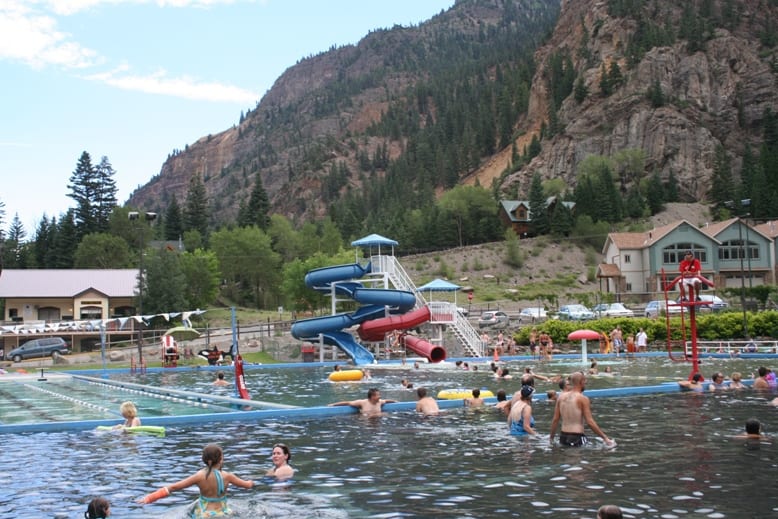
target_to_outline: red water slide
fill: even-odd
[[[404,314],[375,319],[363,322],[358,329],[361,340],[374,342],[384,340],[386,333],[398,330],[407,330],[428,321],[431,317],[429,308],[425,306]],[[425,357],[431,362],[440,362],[446,359],[446,349],[414,336],[404,335],[402,339],[407,349]]]
[[[392,315],[387,317],[375,319],[363,322],[358,329],[359,336],[363,341],[382,341],[387,333],[397,330],[404,330],[416,327],[430,319],[431,315],[428,307],[424,307],[399,315]]]

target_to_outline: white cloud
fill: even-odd
[[[45,0],[45,3],[56,13],[62,15],[70,15],[102,5],[133,4],[153,4],[159,7],[172,7],[176,8],[199,7],[207,7],[218,5],[231,4],[240,2],[242,0]],[[266,4],[268,0],[259,0],[259,3]]]
[[[98,81],[122,89],[195,100],[218,102],[231,102],[239,104],[255,103],[259,97],[255,93],[234,86],[213,82],[204,82],[187,76],[177,77],[168,77],[166,71],[160,71],[147,76],[129,74],[126,65],[114,70],[85,76],[87,80]]]
[[[31,10],[28,4],[12,1],[0,2],[0,59],[8,59],[22,62],[34,68],[41,68],[47,65],[55,65],[67,68],[84,68],[92,66],[102,61],[97,53],[75,42],[69,34],[58,31],[56,18]]]

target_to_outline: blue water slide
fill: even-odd
[[[347,264],[320,268],[309,271],[305,277],[305,283],[307,287],[312,288],[326,286],[333,282],[354,279],[358,279],[363,277],[371,272],[371,264],[369,263],[364,267],[356,263],[354,264]]]
[[[358,343],[350,333],[334,331],[336,332],[322,333],[324,343],[338,347],[350,357],[351,357],[356,365],[372,364],[374,361],[374,355],[368,350]]]
[[[308,272],[305,277],[306,286],[322,292],[330,291],[333,285],[337,294],[346,296],[364,305],[354,312],[319,317],[297,321],[292,325],[291,332],[292,336],[301,340],[316,341],[321,333],[325,343],[339,347],[358,365],[374,362],[374,355],[361,345],[349,334],[340,331],[370,320],[385,316],[387,306],[391,312],[406,312],[415,306],[416,298],[412,292],[379,288],[366,288],[361,283],[351,280],[360,278],[371,272],[371,265],[363,266],[355,263],[314,269]]]

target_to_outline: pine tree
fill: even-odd
[[[74,255],[78,245],[79,240],[75,220],[75,210],[71,208],[65,214],[61,216],[58,224],[51,259],[51,268],[60,268],[65,269],[72,268]]]
[[[712,203],[719,209],[725,207],[726,203],[733,200],[734,190],[732,177],[731,160],[724,147],[720,144],[715,151],[714,165],[709,195]]]
[[[70,192],[67,196],[73,199],[76,203],[74,214],[76,229],[76,234],[79,239],[87,234],[98,231],[95,202],[97,198],[98,186],[96,169],[92,164],[90,155],[85,150],[78,160],[77,165],[69,180],[68,188]]]
[[[177,197],[173,194],[165,212],[164,221],[164,234],[165,240],[172,241],[182,239],[183,235],[183,221],[180,207],[177,201]]]
[[[24,240],[26,233],[17,212],[14,217],[11,223],[6,237],[3,244],[3,252],[2,264],[7,268],[11,268],[18,269],[28,267],[28,260]]]
[[[206,239],[208,232],[208,223],[209,219],[208,200],[204,185],[199,175],[196,174],[191,177],[187,194],[186,202],[183,214],[184,231],[197,230],[203,239]]]
[[[574,98],[576,102],[580,104],[584,101],[588,94],[588,89],[585,84],[582,76],[579,76],[575,83],[574,92]]]
[[[547,209],[546,198],[543,190],[541,178],[539,173],[535,173],[532,178],[529,195],[530,215],[530,232],[534,235],[538,235],[547,234],[550,229],[549,217]]]
[[[268,195],[264,189],[260,174],[258,172],[255,176],[255,182],[247,204],[243,206],[238,216],[238,225],[244,227],[254,225],[258,226],[261,230],[267,230],[270,220],[270,205]]]
[[[574,225],[574,221],[572,213],[569,207],[560,199],[558,199],[551,216],[550,229],[552,235],[559,237],[564,236],[568,236],[572,230]]]
[[[33,256],[36,268],[51,268],[55,241],[57,230],[57,225],[56,218],[48,219],[45,214],[38,225],[33,242]]]
[[[647,96],[653,108],[658,108],[664,106],[665,102],[665,98],[659,80],[655,79],[652,84],[647,93]]]
[[[654,215],[662,211],[664,207],[664,190],[659,172],[655,171],[651,178],[650,178],[646,194],[646,200],[652,215]]]
[[[95,181],[96,179],[94,206],[94,214],[97,232],[106,232],[109,228],[110,216],[117,204],[117,190],[116,182],[114,178],[115,172],[107,156],[103,156],[100,163],[95,170]]]
[[[677,178],[672,170],[670,171],[667,182],[665,192],[665,202],[677,202],[680,200],[680,196],[678,182]]]

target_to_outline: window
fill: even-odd
[[[624,257],[624,262],[628,264],[631,263],[631,255],[627,254],[625,254]]]
[[[627,292],[631,292],[632,290],[632,283],[628,283],[630,282],[626,283],[626,290]]]
[[[760,259],[760,250],[757,243],[743,240],[729,240],[731,241],[724,242],[719,249],[718,255],[720,260]]]
[[[692,250],[694,252],[694,256],[702,263],[707,263],[707,251],[704,246],[699,244],[686,242],[687,243],[679,243],[663,248],[663,263],[666,265],[671,264],[675,265],[679,264],[688,250]]]

